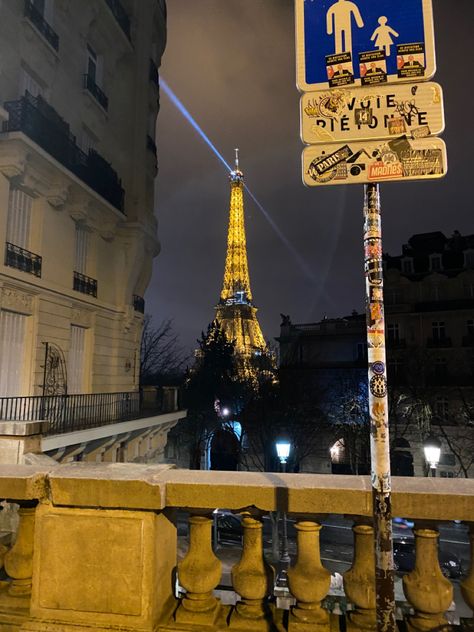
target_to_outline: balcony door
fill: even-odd
[[[69,352],[68,357],[68,394],[75,394],[84,393],[86,389],[85,373],[86,363],[86,341],[87,329],[83,327],[71,325],[71,335]]]
[[[12,312],[5,310],[0,310],[0,397],[7,397],[20,396],[24,395],[25,340],[26,336],[26,321],[28,317],[22,314]]]

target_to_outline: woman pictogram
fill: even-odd
[[[375,41],[375,46],[380,50],[385,49],[385,53],[388,58],[391,53],[391,47],[394,43],[394,42],[391,36],[399,37],[399,33],[387,25],[388,20],[386,16],[381,16],[378,21],[380,26],[376,28],[373,34],[372,33],[371,41]]]

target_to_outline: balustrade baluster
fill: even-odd
[[[415,610],[415,614],[408,619],[408,629],[421,631],[440,630],[448,626],[448,622],[444,614],[448,609],[453,599],[453,589],[451,583],[443,575],[439,566],[438,553],[438,544],[439,532],[433,528],[422,528],[415,526],[414,530],[416,549],[415,569],[403,578],[403,588],[406,597]]]
[[[272,591],[274,578],[274,569],[265,561],[263,553],[262,532],[263,524],[260,518],[253,517],[249,514],[245,514],[242,519],[243,537],[243,549],[240,561],[233,567],[231,572],[233,588],[241,597],[241,601],[236,604],[231,616],[231,623],[233,627],[242,627],[247,629],[251,622],[258,623],[258,630],[270,629],[271,624],[269,614],[270,610],[267,600]]]
[[[331,574],[321,563],[320,550],[320,536],[321,524],[310,521],[298,521],[295,526],[297,531],[297,560],[295,565],[288,570],[289,590],[298,602],[291,610],[289,617],[288,630],[329,630],[329,613],[321,607],[321,602],[330,590]]]
[[[474,523],[470,523],[469,527],[470,527],[469,535],[470,539],[470,568],[469,573],[465,580],[461,584],[461,591],[464,599],[467,605],[474,611]]]
[[[374,530],[372,525],[360,519],[353,525],[354,539],[354,554],[352,566],[343,576],[344,588],[347,598],[356,607],[348,615],[348,629],[354,626],[370,630],[375,630],[377,626],[376,621],[375,571],[374,548]]]
[[[213,625],[219,613],[221,603],[211,594],[219,583],[221,577],[222,567],[220,560],[216,557],[212,549],[211,534],[213,519],[207,516],[194,515],[189,518],[190,531],[189,538],[189,549],[184,559],[178,563],[178,572],[179,582],[187,592],[181,601],[175,614],[175,618],[178,623],[202,625]]]
[[[31,593],[33,562],[33,546],[35,515],[35,507],[28,503],[21,504],[19,510],[19,523],[16,541],[12,548],[5,554],[4,563],[5,571],[12,580],[8,589],[8,593],[13,596],[25,596]]]

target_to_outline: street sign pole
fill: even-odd
[[[394,573],[392,535],[390,453],[388,418],[387,386],[383,289],[382,243],[380,193],[378,183],[365,184],[364,215],[364,263],[366,286],[366,307],[368,354],[368,372],[371,452],[371,473],[375,543],[376,605],[377,628],[378,632],[395,632],[396,628],[395,616]]]

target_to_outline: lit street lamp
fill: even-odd
[[[436,469],[438,464],[440,460],[441,450],[441,443],[438,438],[431,434],[423,443],[423,448],[426,461],[429,465],[432,477],[436,477]]]
[[[283,512],[282,521],[282,546],[280,559],[280,563],[283,568],[289,566],[291,559],[289,555],[288,548],[287,521],[286,512]],[[276,449],[278,457],[280,461],[282,473],[286,473],[286,464],[290,453],[291,445],[288,439],[284,438],[281,438],[276,441]]]

